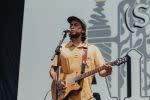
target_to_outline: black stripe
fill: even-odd
[[[0,61],[0,100],[17,100],[18,81],[19,71],[20,54],[21,46],[22,27],[23,21],[24,2],[24,0],[4,0],[0,2],[2,9],[1,7],[0,22]]]

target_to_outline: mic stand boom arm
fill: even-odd
[[[52,62],[54,58],[57,54],[57,72],[56,70],[57,74],[56,87],[56,100],[58,100],[58,93],[59,91],[58,90],[59,80],[60,68],[61,70],[60,65],[60,51],[61,45],[66,37],[67,33],[66,31],[62,39],[62,41],[61,39],[58,45],[55,50],[55,54],[52,56],[51,60]]]
[[[51,60],[52,62],[54,58],[57,54],[58,56],[60,52],[61,45],[66,37],[67,35],[67,33],[65,33],[62,39],[62,41],[61,39],[58,45],[55,50],[55,54],[52,56]]]

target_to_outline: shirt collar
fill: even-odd
[[[85,42],[77,46],[79,48],[87,48],[88,46],[89,45]],[[70,47],[74,46],[75,48],[75,46],[71,40],[67,45],[69,47]]]

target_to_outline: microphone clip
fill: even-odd
[[[71,30],[65,30],[62,32],[67,33],[71,32],[69,31]]]

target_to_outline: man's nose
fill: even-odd
[[[70,28],[74,28],[74,24],[73,26],[72,24]]]

